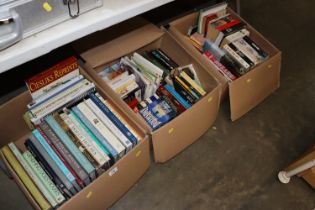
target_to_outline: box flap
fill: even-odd
[[[112,28],[98,32],[80,40],[74,43],[73,45],[77,52],[87,61],[91,64],[93,68],[96,68],[115,59],[123,56],[132,52],[136,49],[140,48],[152,42],[161,37],[165,33],[163,31],[152,24],[148,22],[141,18],[135,18],[124,22]]]

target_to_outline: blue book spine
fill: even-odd
[[[89,121],[80,110],[76,107],[72,107],[72,109],[71,109],[76,115],[90,130],[100,141],[110,153],[111,158],[115,159],[113,160],[119,160],[118,153],[108,142],[97,130]]]
[[[45,139],[36,128],[32,133],[34,133],[33,134],[43,147],[45,150],[53,160],[59,168],[64,174],[71,183],[75,182],[75,178],[64,164],[56,154],[50,146],[46,141]]]
[[[55,120],[52,116],[49,116],[45,118],[45,120],[47,123],[60,139],[71,153],[84,169],[90,176],[95,177],[95,169],[93,166],[81,152],[72,141],[70,138]]]
[[[185,108],[186,109],[188,109],[192,106],[182,98],[169,84],[166,84],[165,86],[166,90],[170,92]]]
[[[124,133],[127,138],[131,141],[133,145],[136,145],[137,143],[137,139],[122,122],[113,114],[107,106],[103,103],[102,102],[95,94],[89,94],[89,98],[100,108],[102,112],[106,114],[106,115],[119,129],[122,133]]]
[[[105,147],[99,140],[85,125],[78,116],[74,113],[72,112],[74,111],[70,111],[70,115],[74,118],[90,137],[93,139],[106,155],[111,155],[110,153]]]

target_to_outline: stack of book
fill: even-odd
[[[164,52],[160,49],[153,49],[140,54],[136,52],[129,57],[124,57],[118,62],[104,69],[99,74],[116,93],[120,95],[123,100],[137,113],[139,113],[150,126],[154,130],[162,126],[189,108],[206,94],[205,90],[203,89],[193,65],[189,65],[181,67]]]
[[[132,149],[141,139],[141,135],[122,115],[111,102],[103,98],[95,89],[95,85],[80,74],[76,58],[72,57],[26,81],[33,99],[29,105],[26,119],[33,129],[31,133],[24,142],[25,148],[11,143],[0,149],[2,153],[34,199],[43,210],[58,207],[88,185]]]
[[[205,55],[221,74],[230,82],[245,74],[259,64],[268,59],[268,54],[250,38],[250,32],[247,28],[246,24],[227,12],[227,5],[225,2],[214,7],[204,9],[200,11],[199,15],[198,24],[190,28],[187,34],[192,44]]]

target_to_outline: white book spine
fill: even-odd
[[[226,39],[228,44],[237,40],[244,37],[245,36],[249,36],[249,32],[250,33],[247,29],[243,29],[230,35],[224,38]]]
[[[31,109],[38,104],[44,102],[46,100],[47,100],[55,94],[64,89],[75,83],[83,78],[83,76],[81,75],[78,76],[72,79],[66,83],[62,84],[59,86],[53,89],[40,97],[32,102],[32,103],[27,105],[28,109]]]
[[[81,127],[77,122],[72,120],[69,116],[63,113],[60,116],[69,127],[70,129],[79,140],[81,143],[85,148],[93,157],[97,162],[98,164],[102,166],[109,161],[109,157],[104,153],[101,150],[97,144],[91,139],[90,139],[88,135]]]
[[[88,119],[95,127],[106,140],[111,144],[114,149],[118,152],[119,156],[123,156],[124,153],[125,155],[125,148],[120,142],[108,129],[98,118],[89,108],[84,102],[81,103],[77,105],[78,108]]]
[[[245,40],[241,39],[237,40],[232,43],[246,56],[256,65],[260,63],[259,55],[258,54]]]
[[[108,128],[110,130],[114,133],[114,134],[126,148],[126,152],[130,151],[132,148],[132,144],[128,138],[123,134],[109,118],[102,112],[99,108],[91,99],[87,99],[85,102],[89,107],[99,118]]]
[[[79,69],[77,69],[61,77],[55,81],[51,83],[32,93],[31,94],[33,99],[35,100],[41,96],[42,95],[46,93],[56,86],[57,86],[79,75]]]
[[[49,177],[36,160],[33,156],[29,151],[25,151],[23,154],[23,156],[26,161],[30,167],[34,170],[32,171],[37,171],[37,174],[42,183],[44,184],[56,201],[60,204],[65,201],[65,198],[60,192],[56,186]]]
[[[110,103],[109,103],[105,100],[98,94],[95,95],[109,108],[109,110],[122,122],[133,135],[137,138],[137,142],[139,142],[141,138],[140,137],[131,125],[130,127],[129,125],[125,120],[124,118],[120,116],[120,114],[116,112]]]
[[[230,47],[230,46],[226,45],[223,47],[235,60],[236,58],[236,61],[242,65],[245,69],[249,69],[250,67],[250,65],[241,57]]]
[[[41,119],[49,114],[50,114],[57,109],[61,108],[63,106],[76,98],[81,96],[81,95],[94,88],[96,86],[92,83],[86,85],[67,93],[64,97],[49,106],[49,108],[44,107],[42,112],[38,115],[31,119],[32,123],[36,124],[35,125],[39,124]]]
[[[54,97],[53,97],[42,104],[41,105],[30,110],[34,116],[40,115],[43,112],[51,107],[53,107],[61,101],[63,101],[65,97],[71,94],[76,92],[88,84],[86,79],[85,79],[72,87],[64,90],[64,91]]]
[[[22,155],[15,145],[13,143],[9,143],[8,145],[11,150],[14,154],[22,166],[30,177],[31,179],[50,204],[54,207],[58,205],[58,204],[51,194],[49,192],[44,185],[39,179],[31,168],[27,163]]]

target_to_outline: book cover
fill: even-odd
[[[52,209],[51,208],[51,206],[45,199],[29,177],[24,170],[19,162],[15,157],[8,146],[3,146],[5,147],[1,148],[1,151],[9,163],[20,179],[33,198],[41,208],[41,209],[46,210]]]
[[[67,198],[71,198],[73,196],[72,192],[69,191],[60,179],[55,172],[50,166],[47,161],[41,154],[29,138],[24,142],[24,144],[28,150],[29,151],[30,151],[33,156],[38,162],[42,168],[53,182],[54,182],[59,191]]]
[[[118,152],[114,149],[112,145],[110,144],[109,143],[106,138],[104,138],[102,134],[95,128],[93,124],[81,111],[78,107],[75,106],[71,108],[71,110],[83,123],[96,137],[101,143],[109,152],[110,159],[111,157],[115,163],[119,158]]]
[[[65,60],[44,71],[41,73],[32,77],[32,78],[28,79],[25,81],[28,88],[33,98],[36,98],[45,92],[47,92],[51,89],[66,81],[71,79],[74,77],[79,75],[77,59],[73,56]],[[67,77],[66,74],[71,74],[71,77]]]
[[[86,185],[88,185],[90,182],[88,175],[80,165],[78,162],[72,155],[69,151],[63,144],[57,136],[48,125],[44,120],[39,126],[40,128],[43,132],[48,138],[51,141],[54,146],[62,156],[84,183]]]
[[[130,151],[132,149],[133,145],[129,139],[124,135],[110,119],[103,113],[100,109],[91,99],[87,99],[85,102],[89,107],[99,118],[104,124],[104,125],[108,127],[109,130],[113,132],[113,133],[126,148],[126,152]]]
[[[59,204],[63,203],[65,200],[65,198],[43,169],[33,156],[30,151],[25,151],[22,155],[28,164],[33,170],[41,181],[49,191],[50,193],[54,198],[57,202]]]
[[[109,108],[110,104],[108,101],[102,100],[94,94],[90,94],[89,97],[102,111],[121,131],[121,132],[125,134],[128,138],[134,145],[137,144],[137,143],[140,138],[139,136],[133,128],[132,130],[132,126],[128,125],[128,124],[126,120],[124,120],[122,116],[118,112],[113,109],[113,107]],[[133,133],[132,131],[133,129]]]
[[[11,150],[13,154],[14,154],[16,158],[22,166],[23,168],[37,187],[44,197],[49,202],[52,207],[56,207],[58,204],[57,202],[39,178],[30,166],[26,161],[17,147],[13,143],[9,143],[8,146]]]
[[[76,182],[74,185],[75,187],[78,183],[80,186],[79,188],[78,186],[78,191],[79,190],[85,186],[83,182],[79,176],[76,173],[73,169],[72,167],[59,152],[52,142],[43,131],[39,126],[38,126],[36,130],[33,131],[33,132],[37,130],[47,143],[53,152],[54,152],[64,165],[69,171],[74,178]]]
[[[30,140],[38,151],[47,162],[50,167],[56,174],[62,182],[67,189],[74,195],[78,192],[77,191],[71,182],[66,176],[63,172],[58,166],[53,159],[47,152],[43,146],[41,144],[36,138],[35,136],[31,135],[29,138]]]
[[[70,138],[56,121],[53,116],[49,116],[45,118],[45,122],[49,125],[54,132],[59,138],[74,157],[80,164],[89,175],[92,180],[93,180],[96,178],[95,169],[91,163],[88,160],[81,152],[76,146]]]
[[[89,108],[84,102],[82,102],[78,104],[77,107],[85,116],[94,126],[107,141],[108,143],[112,145],[112,146],[117,152],[120,158],[121,157],[125,154],[125,149],[126,149],[120,142],[113,134],[100,120]]]

